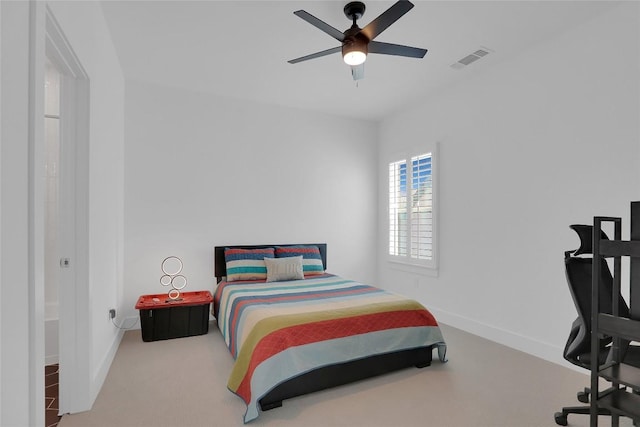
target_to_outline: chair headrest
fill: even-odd
[[[584,254],[593,254],[592,242],[593,230],[593,225],[587,225],[575,224],[570,226],[570,228],[575,231],[578,235],[580,239],[580,247],[573,252],[573,256]],[[601,230],[601,240],[605,239],[609,241],[609,239],[605,232]]]

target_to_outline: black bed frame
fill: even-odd
[[[283,400],[346,384],[413,366],[421,368],[431,365],[433,345],[414,349],[376,355],[352,361],[327,366],[305,373],[281,383],[273,389],[259,401],[261,409],[265,411],[282,406]],[[215,246],[214,251],[214,265],[215,275],[218,282],[226,275],[226,266],[224,256],[224,248],[256,249],[279,246],[295,246],[291,244],[283,245],[241,245]],[[327,265],[326,258],[327,246],[324,242],[320,244],[304,244],[318,246],[325,270]]]

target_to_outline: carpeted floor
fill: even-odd
[[[553,415],[563,406],[577,405],[576,392],[588,384],[588,375],[537,358],[447,326],[441,325],[448,346],[449,363],[442,364],[435,359],[431,366],[423,369],[408,369],[379,377],[285,401],[283,407],[264,412],[248,425],[256,426],[337,426],[534,427],[555,426]],[[122,426],[241,426],[245,407],[241,400],[225,388],[233,361],[216,326],[213,322],[207,335],[146,343],[142,341],[139,330],[126,332],[104,385],[91,411],[62,417],[59,427]],[[589,426],[588,416],[571,415],[569,419],[570,426]],[[632,426],[630,419],[622,419],[620,426]],[[603,417],[600,426],[610,426],[610,420]]]

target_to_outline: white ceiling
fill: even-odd
[[[303,9],[341,31],[351,26],[342,10],[347,1],[108,1],[103,1],[103,8],[126,78],[257,102],[309,109],[345,116],[376,120],[441,88],[497,66],[506,59],[616,6],[614,1],[414,1],[415,7],[375,39],[381,41],[429,49],[423,60],[383,55],[369,55],[365,67],[365,78],[356,84],[339,53],[293,65],[285,61],[340,45],[336,40],[294,15],[293,11]],[[454,70],[450,65],[482,46],[494,50],[490,55],[464,69]],[[363,27],[395,2],[391,1],[366,1],[367,10],[358,24]]]

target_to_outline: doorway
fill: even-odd
[[[45,64],[45,91],[44,116],[45,124],[44,128],[45,144],[45,200],[44,207],[45,229],[45,275],[45,365],[54,365],[59,363],[58,342],[58,299],[59,261],[60,257],[58,248],[59,212],[59,168],[60,146],[60,72],[48,58]]]
[[[56,426],[59,421],[59,319],[58,296],[60,257],[58,237],[59,227],[59,179],[60,141],[60,70],[47,58],[45,63],[44,116],[44,159],[45,163],[44,216],[44,283],[45,305],[44,327],[45,343],[45,422],[47,427]]]
[[[46,6],[45,21],[46,32],[45,47],[45,72],[53,84],[52,93],[45,95],[45,111],[46,169],[47,188],[43,216],[46,220],[44,235],[45,308],[47,320],[51,320],[51,331],[45,331],[45,345],[49,342],[52,350],[57,343],[59,388],[58,409],[59,414],[80,412],[91,408],[91,388],[90,361],[87,356],[91,347],[90,330],[87,326],[89,293],[88,285],[89,281],[89,193],[89,81],[88,76],[48,6]],[[54,351],[45,349],[45,358],[52,355]]]

